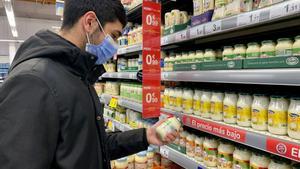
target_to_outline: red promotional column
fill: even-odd
[[[160,61],[161,29],[161,7],[160,3],[155,2],[148,0],[143,0],[142,13],[143,38],[143,53],[142,51],[143,59],[143,113],[143,118],[149,118],[158,117],[160,114],[160,97],[161,75]]]

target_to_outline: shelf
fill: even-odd
[[[137,80],[137,72],[113,72],[111,73],[104,73],[101,77],[101,79],[106,78],[121,79],[126,79]]]
[[[300,76],[299,78],[300,69],[257,69],[249,70],[242,69],[244,70],[228,70],[206,71],[193,71],[171,72],[166,72],[162,73],[162,81],[174,81],[195,82],[203,82],[224,83],[247,84],[253,84],[276,85],[300,86]]]
[[[137,45],[132,45],[125,47],[120,47],[118,50],[117,54],[119,55],[123,55],[132,53],[141,52],[142,50],[142,44],[135,44]]]
[[[291,0],[289,1],[283,2],[272,6],[241,14],[227,18],[206,23],[201,25],[195,26],[185,30],[169,35],[163,37],[161,41],[162,46],[166,45],[170,45],[182,42],[201,38],[200,40],[208,36],[222,34],[230,32],[234,33],[231,37],[241,36],[243,34],[256,34],[259,32],[264,32],[268,31],[281,29],[300,25],[299,19],[300,13],[300,0]],[[248,30],[244,33],[240,30],[252,28],[254,27],[253,31]],[[263,25],[266,26],[263,28],[258,28]],[[282,21],[287,21],[287,23],[283,24]],[[221,37],[216,38],[220,39]]]
[[[121,123],[118,121],[110,117],[106,116],[104,116],[105,121],[108,121],[109,120],[113,123],[114,127],[121,131],[125,131],[132,130],[132,129],[129,125]]]
[[[101,102],[105,104],[109,104],[110,101],[112,97],[114,97],[118,99],[118,105],[131,109],[138,112],[142,112],[142,104],[140,103],[136,103],[138,102],[131,101],[127,99],[122,98],[118,96],[112,96],[108,94],[102,94],[100,98],[100,102]]]

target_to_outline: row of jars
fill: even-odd
[[[185,11],[181,11],[177,9],[175,9],[170,12],[165,13],[165,27],[168,28],[173,26],[176,25],[184,24],[188,22],[189,20],[189,16],[187,12]]]
[[[176,88],[166,88],[164,92],[163,101],[164,107],[185,113],[198,115],[205,118],[209,118],[216,121],[223,121],[229,124],[236,124],[243,127],[251,127],[256,130],[263,131],[268,131],[273,134],[280,135],[289,135],[290,138],[300,139],[300,98],[294,98],[290,99],[280,96],[273,96],[269,97],[265,95],[259,94],[252,95],[247,93],[242,93],[238,94],[234,92],[225,92],[225,93],[217,91],[200,90],[196,90]]]
[[[142,43],[143,36],[142,33],[142,26],[137,26],[132,28],[127,32],[129,33],[124,34],[118,39],[118,43],[120,47],[124,47],[130,45],[138,44]]]
[[[292,169],[292,165],[296,168],[299,167],[299,164],[291,164],[290,160],[280,159],[274,156],[272,159],[267,154],[259,152],[253,152],[245,147],[240,145],[239,146],[235,146],[230,142],[224,140],[220,140],[215,137],[207,136],[197,136],[184,131],[180,133],[180,137],[173,143],[186,149],[186,155],[200,162],[204,162],[207,167],[216,167],[219,169],[255,169],[259,168],[264,169]]]

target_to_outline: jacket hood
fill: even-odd
[[[70,42],[60,36],[59,35],[48,30],[44,30],[38,32],[23,43],[18,50],[15,56],[14,60],[10,69],[10,71],[23,62],[30,59],[39,58],[48,58],[54,60],[63,64],[73,73],[83,78],[86,82],[93,83],[105,72],[103,65],[95,65],[97,57],[96,56],[82,50]]]

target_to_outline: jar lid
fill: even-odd
[[[149,146],[147,150],[147,152],[153,152],[154,150],[154,148],[150,146]]]
[[[262,44],[266,44],[275,43],[271,40],[266,40],[262,41]]]
[[[247,44],[249,46],[260,45],[256,42],[251,42]]]
[[[287,41],[291,41],[291,39],[289,38],[281,38],[277,40],[278,42]]]
[[[137,153],[137,156],[145,157],[147,155],[147,151],[144,151]]]
[[[127,157],[123,157],[123,158],[118,159],[115,161],[120,162],[126,162],[127,161]]]

